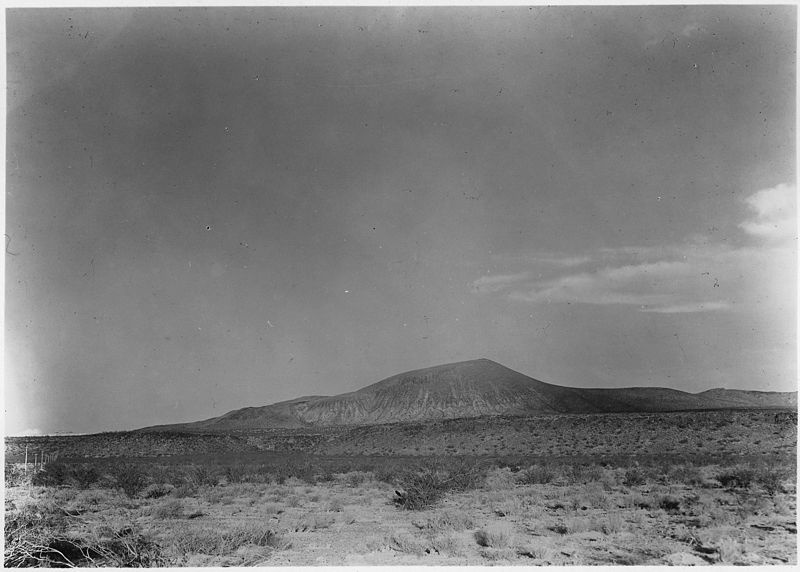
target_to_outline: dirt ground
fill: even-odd
[[[395,488],[364,473],[339,474],[332,482],[309,484],[290,477],[284,484],[244,483],[202,487],[186,497],[177,489],[159,498],[130,498],[116,490],[12,486],[6,488],[6,532],[8,536],[9,515],[25,513],[44,520],[67,536],[100,538],[132,530],[157,544],[167,566],[459,565],[592,565],[797,564],[795,482],[783,482],[783,493],[758,488],[725,488],[713,479],[718,467],[702,467],[696,484],[661,482],[625,483],[624,469],[603,468],[590,483],[577,484],[556,480],[547,484],[519,484],[519,476],[508,468],[492,470],[478,489],[449,494],[428,510],[404,510],[394,503]]]

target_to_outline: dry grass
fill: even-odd
[[[471,515],[466,511],[445,510],[434,514],[428,517],[424,523],[419,524],[415,523],[418,528],[428,529],[436,533],[450,531],[461,531],[473,528],[474,524]]]
[[[285,537],[271,529],[259,524],[241,523],[223,531],[211,526],[182,526],[172,529],[170,551],[179,556],[185,556],[189,554],[203,554],[221,556],[230,554],[243,546],[250,545],[280,550],[288,548],[291,544]]]
[[[475,533],[475,539],[478,545],[483,547],[500,549],[507,548],[513,544],[515,537],[514,527],[506,523],[493,523],[483,529],[479,530]]]
[[[246,473],[220,479],[220,485],[199,485],[193,494],[180,494],[180,485],[168,488],[161,473],[133,499],[117,488],[34,487],[27,483],[7,488],[6,557],[7,565],[77,563],[84,565],[229,565],[474,564],[660,564],[695,559],[734,564],[796,563],[795,532],[796,499],[790,467],[769,468],[784,481],[771,489],[757,472],[749,487],[723,486],[712,476],[738,471],[739,460],[731,463],[679,467],[623,463],[618,466],[561,465],[552,470],[553,478],[531,478],[528,467],[488,469],[485,480],[474,480],[471,488],[447,485],[435,501],[416,511],[399,510],[391,500],[398,486],[372,478],[374,471],[333,471],[329,479],[312,484],[288,475],[282,484],[249,481]],[[438,465],[430,471],[447,482],[455,470]],[[207,473],[194,469],[193,478],[214,480]],[[639,474],[645,481],[637,485],[630,474]]]
[[[465,544],[462,538],[451,531],[438,534],[432,537],[430,541],[430,545],[437,554],[453,557],[463,557],[467,552]]]
[[[152,508],[152,515],[158,519],[178,519],[184,517],[184,506],[180,499],[171,499],[163,503]]]
[[[736,564],[740,559],[743,553],[743,546],[736,540],[732,538],[722,538],[717,545],[717,549],[721,562],[728,564]]]
[[[430,550],[424,542],[408,533],[404,533],[400,532],[391,536],[390,541],[390,547],[394,550],[419,557],[426,553],[425,550]]]

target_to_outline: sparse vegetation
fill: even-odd
[[[544,484],[550,483],[556,478],[557,474],[552,468],[546,465],[533,465],[525,470],[518,473],[518,482],[525,485]]]
[[[784,492],[784,482],[786,479],[786,471],[779,467],[764,467],[758,474],[757,480],[768,495],[773,496],[779,492]]]
[[[638,466],[634,466],[626,470],[624,477],[623,484],[628,487],[632,487],[640,485],[646,482],[646,475],[644,471]]]
[[[429,508],[439,501],[451,488],[447,475],[432,469],[428,469],[417,472],[410,473],[401,478],[399,485],[402,490],[395,491],[394,503],[407,510],[423,510]]]
[[[229,529],[221,530],[209,527],[188,527],[178,528],[173,538],[172,549],[178,554],[183,556],[194,553],[221,556],[231,554],[240,547],[250,545],[258,547],[266,547],[279,550],[288,548],[291,544],[284,537],[267,527],[248,524],[239,524]]]
[[[91,530],[83,530],[83,534],[77,535],[67,531],[70,514],[51,502],[27,504],[22,510],[6,515],[4,567],[65,567],[88,566],[134,567],[163,565],[165,561],[157,544],[143,535],[135,526],[127,525],[117,528],[101,527]]]
[[[738,466],[734,468],[720,473],[716,477],[722,486],[730,489],[739,488],[747,489],[751,486],[756,476],[756,472],[752,467],[742,466]]]
[[[494,548],[507,548],[513,543],[514,535],[514,531],[511,525],[504,523],[497,523],[480,530],[475,533],[475,537],[477,544],[483,547]]]
[[[757,434],[768,455],[624,455],[609,445],[610,454],[541,457],[524,452],[494,456],[415,457],[293,456],[270,454],[146,459],[61,459],[41,469],[25,471],[13,462],[6,464],[6,566],[185,566],[361,564],[619,564],[710,563],[755,564],[795,563],[796,510],[794,449],[784,456],[769,436],[780,430],[783,444],[794,445],[795,425],[758,429],[759,414],[753,413],[749,430]],[[593,439],[582,435],[575,445],[572,432],[551,443],[554,450],[594,446]],[[568,425],[566,420],[543,419],[535,424],[539,438]],[[681,414],[687,431],[710,426],[702,419],[691,421]],[[738,412],[721,430],[739,434]],[[478,442],[461,435],[458,450]]]

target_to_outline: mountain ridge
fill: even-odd
[[[214,431],[267,428],[305,428],[379,424],[500,415],[517,415],[575,413],[665,412],[672,411],[741,408],[784,408],[797,406],[797,392],[768,392],[717,388],[696,393],[661,387],[597,388],[575,388],[556,385],[532,378],[486,358],[481,358],[412,370],[394,375],[357,390],[333,396],[306,396],[262,406],[240,408],[216,417],[194,422],[149,427],[141,430]]]

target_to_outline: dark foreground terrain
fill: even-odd
[[[68,437],[6,439],[5,566],[63,565],[112,566],[487,564],[557,565],[668,564],[796,564],[796,412],[768,410],[482,418],[318,430],[247,431],[235,433],[123,433]],[[44,468],[22,465],[26,445],[30,458],[46,453],[51,460]]]

